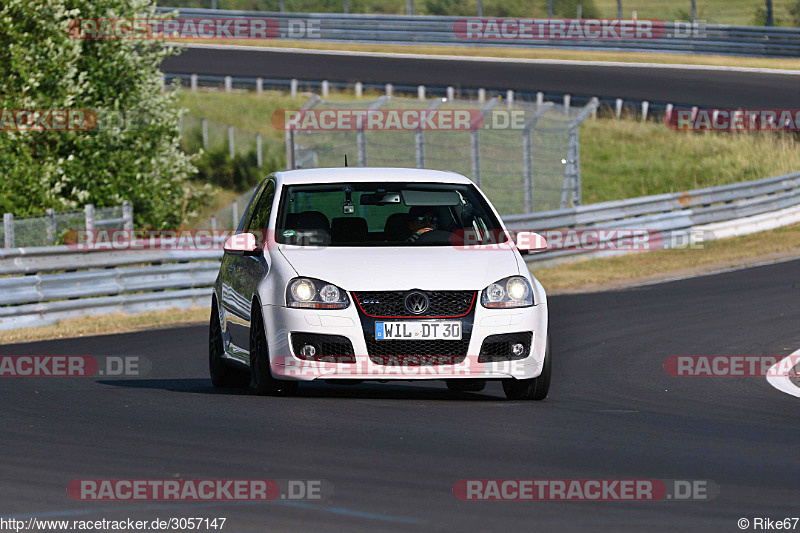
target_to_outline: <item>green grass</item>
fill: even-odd
[[[765,5],[764,0],[697,0],[697,19],[722,24],[749,25],[756,24],[756,10]],[[623,18],[631,18],[634,10],[639,18],[654,18],[668,21],[689,19],[691,7],[691,0],[622,0]],[[484,16],[547,17],[547,0],[483,0]],[[461,16],[475,16],[477,12],[477,0],[462,0],[451,2],[417,0],[414,4],[416,15],[443,14]],[[406,0],[349,0],[350,13],[406,14]],[[585,17],[593,3],[600,18],[617,18],[617,0],[555,0],[556,16],[577,16],[577,8],[574,14],[569,7],[559,11],[559,3],[570,5],[583,4]],[[304,0],[284,0],[286,11],[307,12],[342,12],[342,1]],[[217,0],[219,9],[232,9],[278,11],[279,0]],[[797,0],[772,0],[776,25],[791,25],[790,8]],[[179,6],[210,7],[210,0],[159,0],[159,5],[174,7]],[[434,6],[441,7],[438,12]]]
[[[756,9],[765,7],[765,2],[761,0],[697,0],[697,19],[719,24],[746,25],[756,25]],[[691,7],[690,0],[671,1],[655,0],[622,0],[623,12],[623,18],[631,18],[633,11],[637,13],[638,18],[653,18],[668,21],[689,19]],[[783,23],[789,26],[790,16],[790,7],[797,2],[793,0],[773,0],[773,12],[777,23]],[[593,0],[603,18],[615,18],[617,14],[617,0]]]
[[[294,99],[284,93],[276,91],[267,91],[260,96],[255,93],[245,92],[226,93],[221,91],[211,90],[205,90],[194,92],[183,90],[180,95],[180,102],[182,106],[188,109],[190,115],[207,119],[222,125],[232,124],[237,128],[251,132],[261,132],[262,136],[283,142],[284,132],[274,128],[271,123],[271,118],[274,112],[283,109],[297,109],[309,98],[300,96]]]
[[[590,119],[584,123],[580,130],[583,195],[584,204],[720,185],[763,178],[800,170],[800,143],[790,135],[772,132],[750,133],[689,133],[670,130],[663,123],[655,122],[642,123],[634,120]]]
[[[583,203],[592,203],[741,182],[787,173],[800,169],[800,142],[790,135],[771,132],[727,134],[675,132],[660,122],[629,119],[598,118],[585,121],[580,130]],[[251,131],[261,131],[265,141],[274,144],[275,150],[284,144],[284,132],[273,127],[270,120],[274,112],[283,108],[297,109],[306,101],[306,97],[290,98],[274,91],[258,96],[254,93],[205,91],[193,93],[186,91],[181,96],[182,103],[192,114]],[[482,134],[483,187],[502,214],[520,212],[522,187],[519,132]],[[429,168],[446,169],[470,175],[469,134],[462,132],[438,132],[426,134],[426,163]],[[368,155],[399,166],[413,166],[413,135],[406,132],[369,132],[368,137]],[[321,166],[338,166],[345,151],[355,160],[354,134],[350,131],[326,135],[318,149]],[[417,101],[394,98],[389,106],[396,108],[420,105]],[[347,95],[338,93],[334,99],[343,100]],[[362,106],[372,100],[364,98]]]

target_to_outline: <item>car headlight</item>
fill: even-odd
[[[509,308],[528,307],[534,305],[533,298],[533,290],[528,280],[521,276],[512,276],[493,283],[483,290],[481,297],[481,302],[484,307],[489,308]]]
[[[321,309],[342,309],[349,307],[349,300],[345,292],[341,288],[323,281],[309,278],[297,278],[290,281],[287,287],[287,307]]]

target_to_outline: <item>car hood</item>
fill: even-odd
[[[281,245],[278,250],[300,276],[316,278],[336,285],[348,291],[407,290],[414,288],[426,290],[479,290],[502,278],[518,274],[519,268],[513,250],[459,250],[449,246],[387,247],[330,247],[322,249],[312,249]]]

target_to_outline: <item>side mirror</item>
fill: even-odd
[[[226,241],[223,247],[225,253],[233,255],[252,256],[256,256],[261,254],[263,250],[258,246],[256,238],[252,233],[241,233],[230,236]]]
[[[516,234],[517,239],[516,244],[519,251],[523,254],[534,252],[545,252],[548,248],[548,244],[545,238],[537,233],[524,231]]]

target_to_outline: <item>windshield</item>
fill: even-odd
[[[370,182],[298,185],[284,187],[275,231],[277,243],[305,246],[441,246],[464,242],[465,236],[472,243],[496,242],[501,231],[501,225],[483,198],[472,185],[425,183]]]

